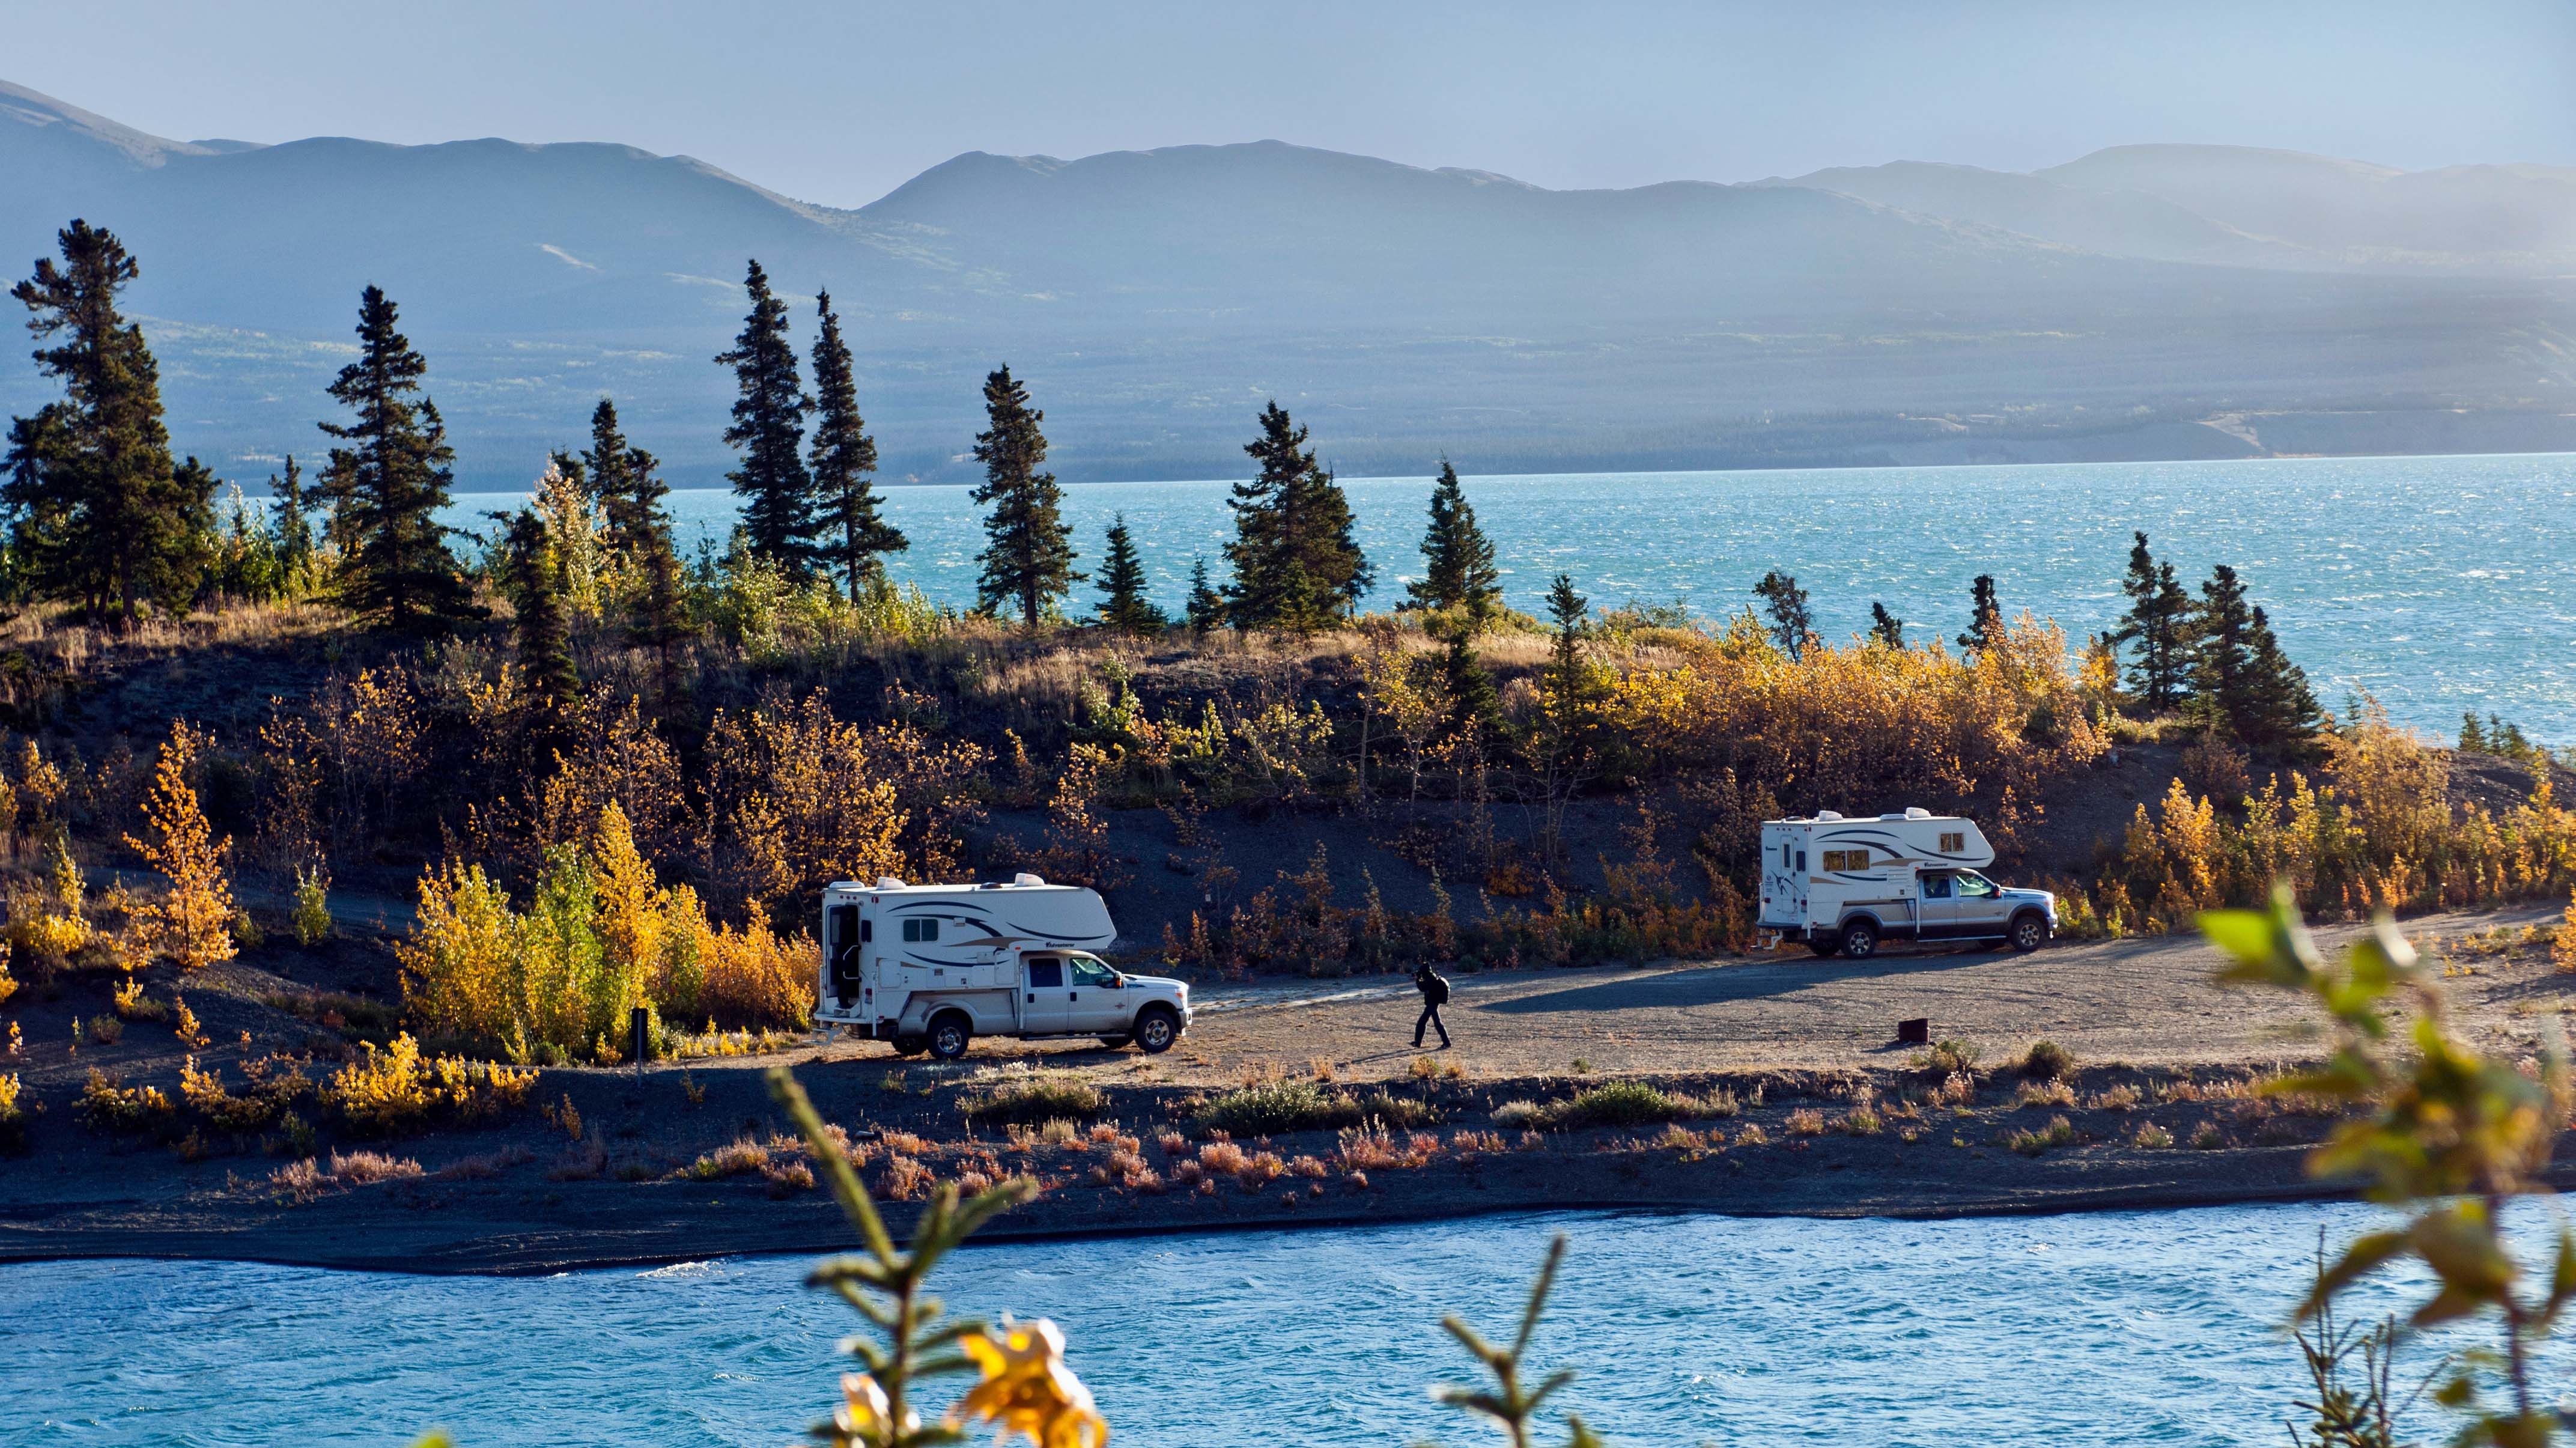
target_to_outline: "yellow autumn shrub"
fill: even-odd
[[[425,1126],[436,1120],[470,1123],[525,1106],[538,1073],[449,1055],[425,1060],[414,1038],[406,1031],[382,1050],[368,1042],[360,1059],[344,1065],[325,1085],[322,1099],[355,1129],[378,1134],[395,1134]]]
[[[161,750],[152,785],[143,806],[148,838],[124,837],[168,883],[167,891],[159,900],[140,904],[133,912],[140,942],[149,953],[168,958],[187,971],[233,958],[237,948],[232,928],[235,908],[226,869],[231,840],[215,841],[187,772],[205,747],[205,735],[183,722],[174,723],[170,739]]]

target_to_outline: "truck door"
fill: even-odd
[[[1123,1032],[1130,1024],[1126,1003],[1127,992],[1118,973],[1101,960],[1085,955],[1075,955],[1068,959],[1068,1015],[1066,1029],[1088,1032]]]
[[[1060,956],[1026,956],[1023,961],[1021,1016],[1023,1032],[1027,1034],[1063,1033],[1071,1029],[1072,991],[1068,986],[1065,961]]]
[[[1916,903],[1917,937],[1923,939],[1938,939],[1956,935],[1957,918],[1953,876],[1944,872],[1925,872],[1918,877],[1918,897]]]
[[[1961,872],[1957,878],[1956,924],[1953,933],[1963,937],[2001,937],[2006,933],[2007,925],[2000,888],[1982,876],[1972,872]]]

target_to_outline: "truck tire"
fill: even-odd
[[[2025,954],[2035,952],[2047,943],[2051,935],[2045,918],[2035,910],[2018,915],[2012,923],[2009,939],[2014,951]]]
[[[922,1054],[928,1047],[926,1037],[918,1035],[899,1035],[893,1037],[890,1044],[895,1055],[899,1057],[908,1057]]]
[[[1134,1043],[1147,1054],[1160,1054],[1169,1050],[1177,1041],[1181,1032],[1178,1018],[1168,1006],[1150,1005],[1140,1012],[1135,1022]]]
[[[1879,942],[1879,933],[1875,924],[1867,919],[1858,919],[1844,925],[1841,933],[1840,950],[1845,957],[1855,960],[1865,960],[1874,956]]]
[[[933,1018],[929,1024],[926,1044],[930,1055],[937,1060],[948,1061],[957,1059],[965,1054],[973,1035],[971,1019],[960,1011],[947,1011]]]

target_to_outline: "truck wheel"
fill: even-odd
[[[1178,1019],[1168,1007],[1148,1006],[1137,1018],[1134,1034],[1134,1042],[1147,1054],[1160,1054],[1169,1050],[1181,1035]]]
[[[899,1035],[891,1039],[891,1048],[897,1057],[908,1057],[918,1055],[927,1049],[928,1043],[925,1037],[918,1035]]]
[[[1864,960],[1872,957],[1877,949],[1879,937],[1876,926],[1865,919],[1854,921],[1844,927],[1839,948],[1845,957],[1856,960]]]
[[[2051,937],[2045,918],[2036,913],[2026,913],[2014,919],[2009,941],[2015,951],[2027,954],[2040,949]]]
[[[935,1059],[945,1061],[955,1060],[965,1054],[973,1035],[970,1020],[961,1013],[948,1012],[930,1022],[927,1043],[929,1054]]]

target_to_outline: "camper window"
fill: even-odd
[[[1939,851],[1944,854],[1958,854],[1964,852],[1964,832],[1944,832],[1939,835]]]
[[[1827,872],[1853,871],[1865,871],[1870,868],[1869,851],[1865,849],[1829,850],[1822,853],[1823,867]]]
[[[916,918],[903,921],[903,940],[908,943],[936,942],[939,937],[938,929],[939,921],[934,918]]]

